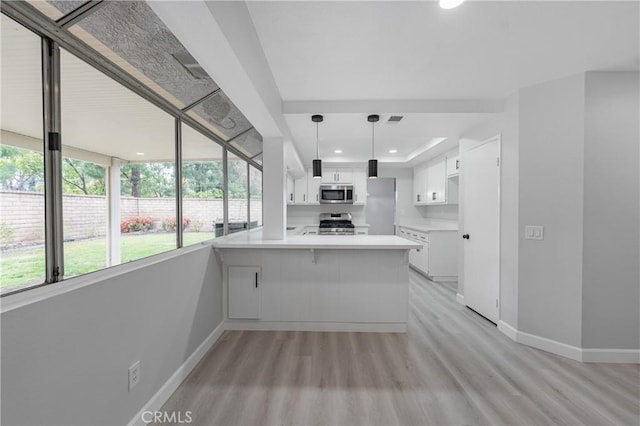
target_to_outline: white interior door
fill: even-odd
[[[499,138],[494,138],[485,143],[463,153],[464,193],[463,198],[464,206],[463,241],[464,247],[464,296],[465,304],[490,320],[497,323],[499,316],[499,251],[500,199],[500,143]]]

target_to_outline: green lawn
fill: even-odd
[[[40,283],[44,281],[45,275],[45,250],[43,246],[33,248],[19,249],[0,253],[0,289],[5,290],[14,287]],[[105,268],[106,250],[106,243],[104,238],[85,240],[64,243],[65,265],[65,277],[72,277]],[[172,233],[155,233],[157,234],[122,235],[121,242],[121,251],[122,263],[124,263],[171,250],[176,247],[176,236]],[[215,234],[211,232],[184,233],[184,246],[185,246],[215,238]]]

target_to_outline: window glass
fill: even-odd
[[[248,216],[248,177],[247,162],[241,159],[235,155],[229,152],[228,155],[228,185],[229,211],[228,230],[229,234],[249,229]]]
[[[261,227],[263,223],[262,198],[262,171],[250,165],[250,228]]]
[[[111,1],[69,28],[70,31],[132,76],[181,109],[217,89],[217,85],[144,1]]]
[[[224,208],[223,191],[223,148],[215,142],[183,123],[182,128],[182,179],[183,201],[183,242],[184,246],[207,240],[223,235]]]
[[[45,240],[43,127],[41,61],[41,39],[31,32],[6,16],[1,15],[0,28],[1,85],[2,89],[1,103],[0,172],[0,292],[4,293],[36,284],[45,282]]]
[[[170,250],[176,248],[175,209],[175,122],[173,118],[139,96],[66,51],[61,50],[61,83],[63,162],[64,257],[65,278]],[[114,218],[109,221],[109,206]]]

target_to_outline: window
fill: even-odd
[[[176,248],[175,156],[174,119],[153,105],[68,52],[61,50],[61,84],[63,160],[63,198],[65,278],[170,250]],[[114,218],[109,221],[109,206]]]
[[[0,289],[2,293],[45,282],[45,229],[43,131],[41,48],[41,38],[6,16],[2,15],[0,25],[2,108],[0,158]]]
[[[250,217],[250,227],[253,228],[263,226],[262,199],[262,171],[252,166],[250,166]]]
[[[1,50],[2,106],[0,152],[0,294],[7,295],[27,287],[65,279],[177,248],[180,231],[184,246],[262,225],[262,137],[144,1],[91,3],[81,0],[26,0],[1,10]],[[46,140],[42,129],[47,122],[47,131],[60,128],[61,154],[44,149],[45,144],[56,140],[54,134]],[[181,182],[176,181],[176,122],[182,127]],[[44,122],[43,95],[51,96],[48,113],[61,119]],[[43,86],[42,77],[60,75],[60,85]],[[18,20],[27,15],[36,35],[8,16]],[[58,21],[53,28],[50,21],[72,16],[68,29]],[[54,201],[45,213],[45,194],[56,194]],[[177,202],[181,203],[182,223],[177,223]],[[44,192],[61,183],[61,191]],[[178,184],[182,190],[182,199],[176,200]],[[62,233],[57,233],[56,224],[62,224]],[[117,67],[105,65],[105,58]],[[33,13],[32,6],[44,14]]]
[[[246,161],[229,152],[227,157],[228,163],[228,212],[228,232],[229,234],[249,229],[248,216],[248,169]]]
[[[182,124],[182,180],[183,202],[183,245],[185,246],[224,235],[224,209],[223,148],[219,145],[187,125]]]

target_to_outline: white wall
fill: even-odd
[[[220,271],[211,247],[203,245],[199,248],[187,248],[185,253],[57,296],[8,311],[3,310],[1,318],[2,346],[2,424],[13,425],[106,425],[127,424],[180,366],[222,321],[222,285]],[[141,382],[128,393],[128,367],[137,360],[141,361]],[[110,273],[107,269],[97,274]]]
[[[544,241],[524,240],[523,231],[519,238],[519,290],[518,329],[524,332],[580,347],[581,343],[582,311],[583,184],[584,178],[584,74],[573,76],[521,89],[519,108],[519,221],[521,229],[526,225],[544,225]]]
[[[639,143],[640,139],[639,72],[588,72],[586,76],[584,170],[584,221],[583,280],[582,345],[586,348],[618,348],[627,349],[640,348],[640,273],[638,268],[640,256],[639,245],[640,222],[639,213]]]

